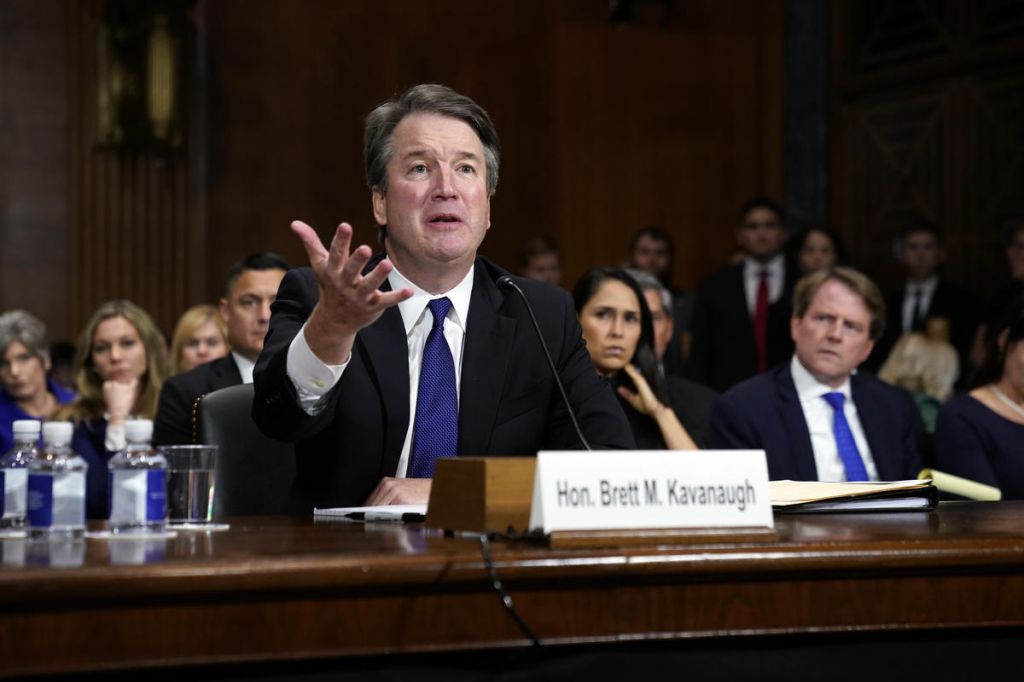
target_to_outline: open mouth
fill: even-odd
[[[443,213],[432,216],[428,220],[429,224],[441,227],[460,224],[462,221],[459,216],[451,213]]]

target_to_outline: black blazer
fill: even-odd
[[[193,404],[197,398],[213,391],[242,383],[242,379],[233,356],[229,353],[227,356],[211,361],[168,379],[163,385],[154,422],[153,443],[158,445],[181,444],[189,444],[194,442],[192,412]]]
[[[717,399],[712,411],[710,447],[725,449],[765,449],[767,456],[770,480],[818,480],[818,475],[808,429],[788,362],[738,385]],[[916,407],[907,393],[886,384],[865,372],[851,376],[851,392],[880,480],[900,480],[916,478],[922,466],[916,442],[920,421]]]
[[[309,267],[288,272],[273,305],[269,332],[255,370],[254,420],[268,436],[296,442],[298,497],[315,507],[361,505],[382,477],[395,475],[410,418],[408,355],[405,332],[398,306],[387,309],[376,322],[358,333],[346,371],[327,397],[325,406],[315,417],[305,413],[299,405],[296,391],[285,370],[288,347],[318,301],[318,285]],[[517,295],[499,290],[494,281],[505,272],[484,258],[477,259],[462,361],[459,420],[459,455],[533,455],[540,449],[570,449],[581,447],[561,401],[525,307]],[[598,376],[584,346],[571,299],[563,290],[523,278],[514,278],[530,300],[581,427],[593,448],[631,448],[635,446],[625,417],[607,383]]]
[[[693,316],[692,346],[688,364],[688,377],[721,392],[757,373],[757,353],[752,320],[748,310],[743,277],[743,262],[714,273],[701,283],[697,293]],[[769,367],[789,359],[793,351],[789,325],[792,312],[792,268],[787,266],[784,287],[780,298],[769,306],[767,326],[767,363]]]

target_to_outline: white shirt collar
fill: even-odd
[[[906,282],[906,288],[907,296],[912,297],[915,291],[920,290],[923,298],[929,301],[934,293],[939,281],[938,275],[934,275],[921,283],[913,283],[909,281]]]
[[[808,369],[803,366],[798,357],[794,354],[791,363],[791,373],[798,396],[802,403],[814,400],[818,400],[827,393],[834,392],[841,392],[847,401],[852,399],[849,376],[837,389],[819,381]]]
[[[452,308],[447,318],[456,324],[465,332],[474,279],[475,265],[469,271],[463,279],[452,289],[439,295],[431,294],[415,284],[402,275],[396,267],[388,274],[388,281],[393,291],[408,287],[413,290],[413,296],[406,300],[399,303],[398,306],[407,336],[424,314],[429,301],[439,298],[447,297],[452,303]]]
[[[780,253],[767,263],[762,263],[750,257],[744,258],[744,273],[747,278],[758,279],[762,270],[767,270],[770,279],[777,281],[781,281],[785,275],[784,268],[785,262],[784,255]]]
[[[241,376],[243,384],[253,383],[254,362],[243,356],[236,351],[232,351],[232,355]]]

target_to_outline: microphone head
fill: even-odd
[[[505,274],[507,275],[502,275],[496,279],[496,283],[499,288],[505,288],[513,283],[512,276]]]

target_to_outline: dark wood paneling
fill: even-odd
[[[0,310],[24,308],[46,322],[53,338],[69,336],[67,288],[67,244],[69,207],[68,186],[68,120],[65,73],[69,14],[64,0],[6,0],[0,4],[0,246]]]
[[[946,232],[949,258],[946,269],[951,277],[982,292],[991,292],[1007,277],[1000,225],[1007,217],[1024,215],[1024,93],[1024,6],[1021,2],[950,0],[932,3],[879,0],[872,2],[847,1],[834,5],[832,185],[832,217],[850,242],[853,259],[888,288],[897,285],[901,273],[892,255],[893,239],[910,220],[927,219],[939,223]]]

